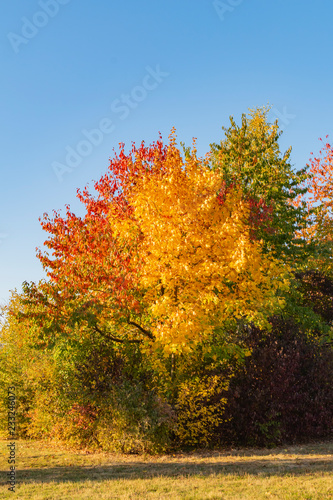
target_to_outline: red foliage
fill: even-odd
[[[46,213],[40,221],[43,229],[50,234],[44,245],[52,251],[52,255],[37,248],[37,255],[46,271],[51,283],[57,284],[62,293],[63,300],[68,296],[79,293],[89,295],[90,303],[103,303],[111,297],[119,307],[132,307],[136,312],[139,305],[135,296],[138,268],[131,265],[131,255],[136,250],[119,244],[113,230],[110,218],[110,209],[114,210],[119,219],[131,218],[132,211],[127,201],[128,188],[141,176],[151,175],[152,171],[162,165],[165,158],[167,147],[160,140],[147,147],[142,143],[138,149],[134,144],[128,155],[124,151],[124,144],[120,144],[120,151],[110,160],[109,171],[94,184],[95,196],[90,193],[87,187],[82,191],[77,190],[77,197],[85,207],[86,214],[83,218],[73,214],[67,204],[65,217],[55,210],[51,219]]]
[[[95,421],[98,415],[98,411],[90,404],[81,405],[74,403],[69,413],[69,415],[74,423],[75,427],[83,429],[88,430]]]

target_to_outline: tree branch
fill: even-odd
[[[141,343],[142,341],[141,339],[137,339],[127,340],[118,338],[104,332],[99,328],[95,325],[94,324],[94,329],[100,334],[104,337],[110,340],[117,342],[123,343],[127,342],[132,343]]]
[[[138,324],[132,321],[129,321],[128,319],[128,324],[137,327],[138,329],[152,340],[155,340],[155,338],[152,333],[142,327]]]

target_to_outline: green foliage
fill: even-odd
[[[115,251],[108,276],[103,266],[110,262],[110,233],[102,221],[109,216],[107,203],[102,205],[99,218],[89,211],[96,238],[91,260],[86,251],[89,239],[84,238],[76,250],[88,267],[77,266],[63,288],[52,282],[24,283],[22,294],[14,292],[4,314],[1,326],[0,371],[0,432],[7,436],[7,391],[9,386],[16,386],[17,437],[50,438],[77,446],[114,452],[135,453],[167,452],[176,447],[209,447],[226,444],[271,445],[310,437],[327,438],[332,431],[332,382],[333,284],[331,276],[323,271],[331,256],[316,256],[319,247],[296,235],[306,226],[305,205],[295,201],[307,190],[301,186],[308,178],[307,168],[294,172],[289,162],[290,149],[282,156],[278,144],[280,134],[277,123],[271,124],[267,122],[267,108],[252,110],[249,116],[243,115],[241,127],[232,119],[221,145],[211,145],[210,168],[205,173],[214,179],[213,199],[222,182],[218,203],[224,206],[228,191],[237,186],[241,188],[233,202],[241,205],[245,199],[247,209],[239,212],[239,226],[243,228],[234,241],[244,236],[257,247],[258,261],[250,254],[248,259],[265,277],[258,289],[263,292],[273,284],[274,317],[259,297],[253,302],[253,316],[244,315],[238,299],[228,316],[209,315],[219,284],[213,286],[211,296],[202,301],[202,273],[195,278],[188,298],[193,302],[193,314],[178,324],[178,313],[183,314],[185,309],[178,284],[174,288],[155,326],[161,333],[160,341],[142,326],[150,323],[152,313],[148,310],[166,296],[167,290],[159,278],[161,257],[158,252],[152,260],[150,247],[145,249],[153,267],[145,269],[146,281],[152,279],[151,305],[141,300],[124,280],[123,272],[130,263],[124,253]],[[165,266],[172,280],[184,281],[184,291],[188,289],[198,257],[188,242],[188,251],[195,261],[191,268],[183,267],[178,252],[183,246],[182,234],[175,244],[174,269],[170,271],[170,262]],[[181,350],[164,349],[162,326],[170,311],[170,304],[175,308],[174,338],[188,339],[195,330],[195,342],[184,342]],[[215,241],[202,252],[209,254],[210,266],[204,265],[204,275],[210,287],[213,279],[220,280],[220,268],[233,267],[228,260],[220,265],[210,248],[220,247]],[[167,239],[170,216],[165,217],[165,207],[177,208],[180,194],[171,175],[172,203],[166,195],[159,211]],[[67,283],[74,282],[79,271],[83,282],[91,276],[90,267],[103,274],[102,296],[95,298],[101,284],[89,282],[79,293]],[[290,275],[271,274],[262,268],[261,254],[271,254],[279,259],[279,266]],[[243,304],[252,301],[258,279],[255,272],[242,289]],[[119,213],[113,214],[112,229],[124,230],[122,245],[126,246],[126,225]],[[128,307],[128,297],[132,296],[132,312],[119,317],[114,304],[122,294],[124,310]],[[208,219],[207,224],[199,227],[195,249],[206,248],[205,231],[211,225]],[[194,169],[198,197],[207,181]],[[263,309],[268,319],[265,326],[255,325],[254,319]],[[195,166],[194,152],[184,146],[184,158]],[[99,238],[103,229],[103,265],[94,257],[101,249]],[[187,208],[172,221],[175,232],[183,220]],[[78,231],[78,220],[68,212],[69,227]],[[246,266],[241,272],[234,261],[235,277],[251,274]],[[65,236],[65,250],[70,255],[69,232],[54,231]],[[127,161],[125,155],[121,159],[121,176],[126,171]],[[151,233],[157,224],[153,217],[146,234]],[[189,209],[193,200],[192,191],[187,192]],[[115,288],[109,288],[108,278],[113,275]],[[150,163],[154,155],[142,147]],[[158,203],[161,196],[154,191],[152,201]],[[158,234],[153,246],[158,249],[161,238]],[[143,197],[153,194],[149,184]],[[197,220],[197,215],[190,220],[189,229]],[[190,336],[181,335],[180,324]],[[231,292],[235,283],[226,280]],[[118,269],[118,259],[124,259],[123,266]],[[175,165],[171,162],[171,174],[175,174]],[[88,205],[93,202],[86,192]],[[160,150],[161,162],[166,153]],[[103,194],[108,201],[108,189]]]
[[[238,126],[232,117],[230,117],[230,128],[222,127],[226,137],[218,144],[211,144],[212,161],[212,168],[219,171],[227,187],[236,184],[241,184],[245,198],[252,200],[253,208],[252,220],[253,230],[257,238],[264,241],[266,252],[274,253],[277,257],[287,259],[290,264],[294,265],[296,257],[298,261],[304,258],[304,242],[295,237],[295,232],[305,226],[305,205],[295,206],[292,202],[307,190],[301,184],[308,178],[307,167],[295,172],[289,162],[291,147],[282,155],[279,147],[278,140],[281,134],[277,121],[273,124],[269,123],[267,119],[269,108],[258,108],[250,111],[248,116],[243,113],[241,126]]]
[[[8,387],[15,386],[16,404],[15,410],[16,428],[16,437],[29,436],[31,421],[31,412],[40,399],[39,389],[51,398],[53,383],[53,375],[54,365],[49,351],[36,349],[31,343],[31,339],[35,333],[35,328],[30,326],[25,322],[18,321],[16,316],[9,314],[10,307],[4,307],[3,312],[5,318],[1,327],[1,341],[3,345],[0,349],[0,396],[1,400],[0,409],[0,430],[2,435],[8,435],[7,406]],[[20,310],[18,295],[14,292],[10,305],[12,313]]]
[[[324,274],[317,270],[309,270],[296,274],[299,284],[299,290],[302,295],[304,304],[308,307],[311,307],[316,314],[319,315],[326,325],[333,326],[333,279],[329,276]]]

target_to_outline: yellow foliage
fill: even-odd
[[[226,399],[221,397],[222,392],[228,388],[228,383],[222,380],[217,376],[210,376],[203,380],[186,381],[181,386],[177,401],[177,412],[178,416],[176,434],[182,442],[188,445],[192,445],[207,446],[211,439],[217,426],[222,422],[222,417]]]
[[[259,324],[264,324],[266,316],[282,303],[276,296],[279,289],[284,289],[288,286],[285,267],[279,262],[262,254],[262,242],[254,241],[251,237],[248,223],[249,207],[242,197],[242,191],[236,187],[225,194],[223,202],[219,196],[223,187],[221,176],[209,168],[207,161],[197,157],[195,148],[183,159],[172,136],[163,168],[156,168],[152,175],[140,176],[133,185],[127,199],[134,211],[130,222],[114,218],[113,225],[125,237],[131,238],[133,234],[141,234],[138,245],[138,255],[140,259],[140,282],[145,294],[145,301],[149,306],[149,313],[152,323],[152,331],[157,341],[163,345],[166,352],[187,351],[191,342],[199,342],[210,335],[215,325],[232,316],[237,318],[246,317]]]

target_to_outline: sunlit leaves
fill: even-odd
[[[210,159],[197,157],[195,145],[192,149],[188,148],[184,159],[176,143],[174,130],[166,146],[160,140],[148,147],[143,144],[126,155],[122,144],[119,153],[110,162],[109,172],[95,183],[96,197],[86,190],[77,194],[86,207],[86,215],[81,218],[74,215],[68,207],[64,218],[56,211],[52,220],[45,215],[41,226],[51,234],[45,245],[52,250],[52,257],[42,252],[38,254],[61,298],[61,309],[67,310],[67,318],[84,320],[100,334],[112,339],[117,331],[119,341],[153,340],[169,352],[182,351],[210,336],[215,326],[230,318],[245,318],[262,325],[270,313],[283,305],[280,292],[287,287],[286,269],[277,259],[263,254],[264,241],[253,237],[253,219],[266,221],[271,210],[262,201],[246,195],[237,177],[231,185],[223,179],[219,170],[210,168]]]
[[[303,249],[296,237],[296,231],[302,229],[305,223],[303,205],[296,206],[292,201],[307,190],[301,183],[307,179],[306,167],[294,173],[289,161],[291,148],[281,155],[278,140],[281,134],[277,122],[272,124],[268,122],[268,116],[269,108],[259,108],[250,111],[249,115],[242,115],[242,123],[239,127],[231,116],[231,123],[229,128],[222,127],[226,135],[219,145],[212,143],[212,168],[220,173],[227,186],[236,184],[241,187],[244,197],[250,203],[250,218],[251,234],[253,238],[262,239],[264,251],[268,253],[273,253],[280,258],[287,259],[290,265],[294,265],[303,258],[302,253]]]
[[[219,173],[210,169],[206,160],[197,158],[195,148],[183,160],[172,136],[165,160],[163,170],[149,177],[142,177],[136,184],[129,196],[136,223],[144,235],[138,247],[142,261],[142,274],[139,280],[146,291],[145,298],[150,310],[154,335],[170,350],[185,349],[189,341],[200,341],[210,334],[215,325],[231,316],[237,317],[250,316],[253,321],[259,321],[278,304],[276,290],[286,285],[279,278],[284,272],[278,262],[262,255],[262,243],[251,239],[249,222],[250,206],[244,199],[240,190],[236,186],[227,193],[221,203],[220,192],[224,186]]]

